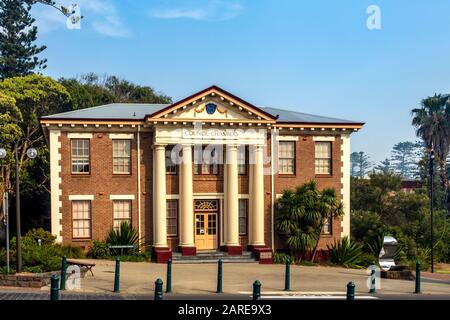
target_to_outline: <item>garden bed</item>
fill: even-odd
[[[51,272],[38,273],[34,273],[22,272],[24,273],[5,275],[7,274],[0,274],[0,286],[14,287],[35,288],[40,288],[49,285],[51,280],[52,275],[56,274],[60,278],[60,271],[53,271]],[[86,267],[81,267],[80,277],[84,278],[87,271]]]

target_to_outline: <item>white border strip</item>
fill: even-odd
[[[299,137],[297,136],[277,136],[276,139],[278,141],[298,141],[299,139]]]
[[[61,164],[60,166],[61,155],[60,151],[61,145],[59,138],[61,134],[61,130],[49,130],[50,164],[50,175],[51,197],[51,231],[54,236],[56,236],[56,242],[60,244],[63,240],[61,233],[62,231],[62,202],[60,198],[62,194],[61,185]]]
[[[94,200],[94,195],[69,195],[69,200]]]
[[[110,195],[110,200],[135,200],[135,195],[131,195],[133,194],[129,195]]]
[[[93,138],[93,134],[91,133],[68,133],[67,135],[69,139],[91,139]]]
[[[134,139],[134,134],[132,133],[109,133],[109,138],[112,139]]]
[[[314,136],[313,139],[313,141],[335,141],[335,137],[333,136]]]

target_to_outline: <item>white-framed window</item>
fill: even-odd
[[[282,174],[295,174],[295,141],[279,141],[279,173]]]
[[[120,229],[120,225],[124,222],[126,222],[131,225],[132,219],[132,205],[131,200],[113,200],[113,226],[114,230],[118,230]]]
[[[166,200],[167,224],[167,235],[170,236],[176,236],[178,233],[178,200],[176,199],[168,199],[170,200]]]
[[[91,238],[91,200],[72,200],[72,237],[75,239],[87,239]]]
[[[331,142],[327,141],[316,141],[315,144],[315,173],[318,174],[331,174]]]
[[[248,205],[248,199],[239,199],[239,234],[243,235],[247,234]]]
[[[332,216],[329,216],[324,222],[324,224],[322,230],[322,234],[326,234],[328,235],[332,234],[333,219]]]
[[[194,174],[199,175],[199,174],[204,175],[217,175],[219,172],[219,158],[220,152],[218,152],[217,147],[203,146],[200,151],[195,148],[194,149]],[[198,159],[200,163],[195,163],[195,159]]]
[[[248,150],[246,146],[240,146],[239,145],[237,154],[238,156],[238,174],[243,175],[247,174],[248,154]]]
[[[131,173],[131,140],[125,140],[113,139],[113,174],[127,174]]]
[[[90,174],[90,139],[71,139],[71,153],[72,169],[72,173],[79,174]]]
[[[167,146],[165,152],[165,158],[166,174],[176,174],[177,172],[177,166],[172,159],[172,153],[174,146]]]

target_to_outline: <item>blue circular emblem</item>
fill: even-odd
[[[217,107],[217,105],[213,103],[210,103],[206,104],[206,112],[211,115],[216,111]]]

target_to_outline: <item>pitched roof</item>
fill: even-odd
[[[337,123],[347,124],[354,123],[360,123],[356,121],[354,121],[341,119],[311,114],[288,110],[269,107],[259,107],[263,110],[275,116],[278,116],[277,122],[292,123],[328,123],[332,124]]]
[[[56,119],[61,120],[65,119],[80,120],[143,120],[147,115],[156,113],[168,107],[171,104],[148,104],[126,103],[113,103],[110,104],[67,112],[44,116],[40,119]],[[360,123],[360,122],[335,118],[287,110],[268,107],[258,107],[262,110],[274,117],[278,116],[277,123],[298,123],[349,124]]]
[[[144,119],[146,115],[154,113],[170,105],[171,104],[148,104],[126,103],[110,103],[112,104],[103,105],[95,107],[77,110],[45,116],[40,119],[80,119],[84,120],[91,119],[101,119],[108,120],[112,119],[117,120],[140,120]]]

